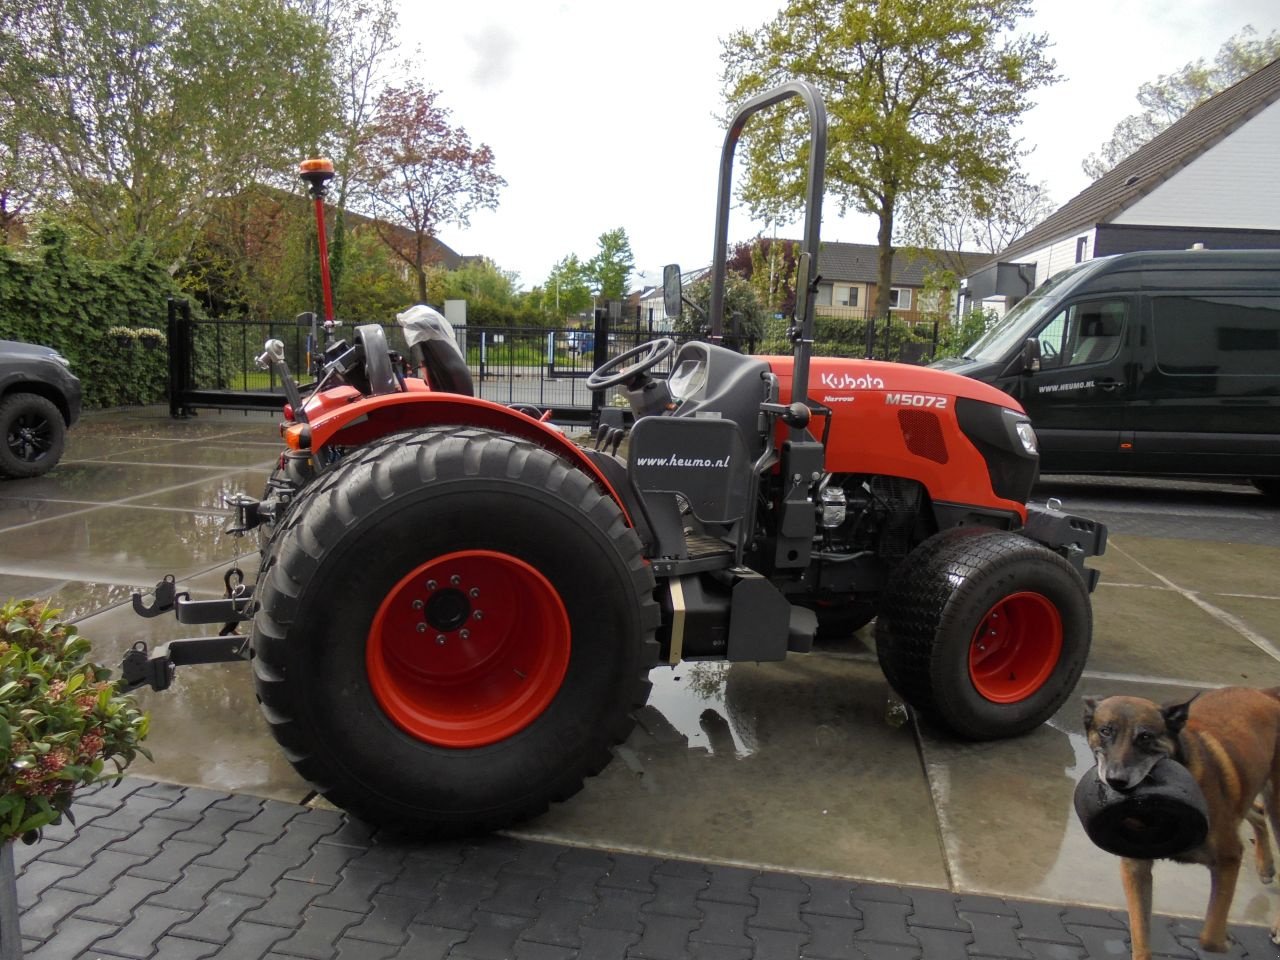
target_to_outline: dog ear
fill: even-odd
[[[1162,708],[1161,712],[1165,722],[1167,732],[1171,735],[1176,736],[1181,732],[1188,718],[1190,706],[1200,694],[1199,692],[1183,703],[1166,706]]]
[[[1083,700],[1084,707],[1083,720],[1084,727],[1086,731],[1091,729],[1096,709],[1100,702],[1099,698],[1093,697],[1084,697]]]

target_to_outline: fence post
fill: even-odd
[[[607,311],[602,308],[596,308],[595,313],[594,334],[593,369],[599,369],[608,359],[608,341],[610,326]],[[600,412],[603,405],[605,391],[592,391],[591,406],[591,428],[593,432],[600,426]]]
[[[867,322],[865,352],[865,359],[874,359],[875,331],[876,317],[872,314],[867,316]]]
[[[168,387],[170,414],[172,418],[184,418],[190,414],[185,402],[186,394],[190,387],[192,356],[190,305],[188,300],[168,297],[166,330],[168,343]]]

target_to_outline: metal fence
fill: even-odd
[[[600,310],[592,327],[459,327],[454,331],[472,374],[477,396],[504,404],[526,404],[553,411],[553,419],[566,422],[593,420],[604,398],[586,389],[585,376],[608,360],[663,334],[679,341],[697,338],[691,334],[650,332],[646,325],[610,319]],[[169,301],[170,405],[173,416],[182,416],[199,407],[277,409],[283,404],[283,386],[274,372],[261,369],[256,362],[267,339],[278,339],[284,343],[286,361],[300,383],[306,384],[324,348],[323,331],[314,324],[236,320],[195,320],[185,301]],[[937,343],[937,325],[909,324],[886,320],[865,319],[834,332],[840,337],[818,342],[818,353],[927,363]],[[746,353],[789,353],[792,347],[786,335],[787,320],[771,321],[763,339],[724,337],[723,344]],[[391,323],[383,326],[391,347],[407,354],[399,327]],[[337,326],[334,337],[352,339],[353,327]],[[670,357],[653,371],[659,378],[670,372]]]

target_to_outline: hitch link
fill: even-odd
[[[167,689],[173,681],[177,666],[203,663],[226,662],[249,659],[249,638],[242,636],[219,636],[174,640],[157,646],[149,651],[145,641],[138,641],[126,653],[121,666],[121,678],[118,684],[119,692],[128,692],[143,686],[150,686],[153,690],[160,691]]]

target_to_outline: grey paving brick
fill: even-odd
[[[44,890],[64,878],[78,872],[78,868],[71,865],[54,863],[42,860],[38,860],[27,865],[18,878],[17,883],[19,909],[26,909],[35,903]]]
[[[254,816],[267,801],[265,799],[245,794],[230,794],[212,804],[216,808],[248,813]]]
[[[364,940],[355,940],[344,936],[336,944],[336,960],[396,960],[401,952],[398,944],[392,945]]]
[[[153,856],[163,843],[185,827],[181,821],[151,817],[143,823],[139,829],[112,842],[109,848],[118,852],[138,854],[148,857]]]
[[[701,880],[710,883],[710,872],[708,866],[696,861],[676,859],[667,859],[658,863],[651,872],[656,876],[664,876],[681,877],[687,879]]]
[[[496,888],[492,894],[484,899],[480,904],[481,909],[494,913],[521,916],[532,918],[537,916],[537,902],[542,893],[553,884],[555,878],[543,875],[500,872]]]
[[[194,913],[202,909],[210,892],[220,884],[235,876],[235,871],[195,865],[184,868],[181,879],[176,883],[152,897],[150,902],[157,905],[170,907]]]
[[[349,862],[350,866],[360,869],[377,871],[392,876],[397,875],[404,866],[408,849],[400,844],[377,843],[366,848]],[[324,842],[324,836],[320,842]]]
[[[385,894],[376,894],[360,922],[347,929],[345,936],[352,938],[400,945],[407,939],[408,928],[425,907],[423,900],[402,898]]]
[[[116,809],[123,805],[132,794],[146,786],[149,782],[135,777],[125,777],[116,781],[106,782],[76,790],[74,806],[89,806],[102,808],[108,810]]]
[[[66,815],[62,816],[57,822],[48,825],[40,830],[38,843],[31,845],[23,843],[18,845],[29,848],[39,848],[42,844],[59,845],[72,839],[80,828],[108,816],[115,808],[88,806],[74,803]]]
[[[709,865],[707,869],[709,874],[709,884],[699,895],[699,899],[754,907],[758,900],[751,891],[755,878],[759,875],[757,871],[738,867]]]
[[[566,865],[561,861],[557,866],[557,875],[554,883],[547,892],[559,898],[575,900],[593,905],[598,900],[599,882],[607,871],[607,867],[581,866]]]
[[[513,954],[515,960],[576,960],[579,956],[579,950],[525,939],[519,939],[514,943]]]
[[[248,911],[258,907],[263,903],[259,899],[224,893],[215,889],[207,897],[203,907],[193,916],[183,916],[180,923],[171,931],[178,936],[224,944],[229,938],[232,925]]]
[[[807,928],[803,931],[784,931],[748,926],[748,935],[755,943],[753,957],[757,960],[799,960],[802,948],[809,936]]]
[[[230,795],[225,793],[194,786],[187,786],[182,791],[177,801],[158,811],[154,816],[166,819],[195,823],[203,819],[211,806],[220,801],[227,801]]]
[[[1064,926],[1062,917],[1066,907],[1058,904],[1031,902],[1016,902],[1015,906],[1021,925],[1020,938],[1024,940],[1037,940],[1062,943],[1079,946],[1078,942]]]
[[[282,927],[255,923],[242,919],[232,928],[232,936],[219,955],[231,960],[258,960],[271,950],[276,943],[291,934]],[[162,952],[156,960],[167,960],[166,955]]]
[[[249,856],[265,845],[268,838],[264,835],[235,830],[231,830],[220,843],[216,843],[210,851],[198,857],[194,862],[200,865],[234,870],[238,873],[246,867]]]
[[[500,870],[500,874],[514,874],[541,877],[554,880],[556,873],[556,864],[563,848],[554,844],[536,841],[521,841],[512,851],[514,855]]]
[[[601,886],[635,891],[654,892],[653,871],[658,862],[653,858],[625,853],[612,854],[613,864],[599,882]]]
[[[622,960],[627,957],[630,946],[639,939],[640,934],[635,932],[584,927],[582,931],[582,947],[578,955],[585,960]]]
[[[855,897],[854,904],[863,914],[863,927],[859,935],[860,939],[879,943],[918,947],[918,941],[907,929],[907,919],[911,909],[909,905],[882,901],[872,901],[862,900]]]
[[[52,840],[43,835],[37,843],[31,844],[15,841],[13,845],[14,864],[17,871],[21,872],[27,864],[37,860],[44,852],[53,850],[65,844],[67,840]]]
[[[300,918],[311,902],[330,888],[301,881],[281,880],[276,884],[274,894],[259,907],[245,914],[244,919],[250,922],[293,928],[297,926]],[[227,891],[230,885],[221,888],[220,893]],[[247,898],[260,901],[260,897]]]
[[[859,943],[854,957],[860,960],[901,960],[919,960],[922,956],[920,949],[901,945],[872,942]],[[940,960],[949,960],[949,958],[940,958]]]
[[[508,960],[513,955],[515,941],[530,924],[530,918],[493,913],[479,909],[473,916],[475,924],[466,940],[456,944],[450,956],[471,958],[471,960]]]
[[[299,822],[318,829],[324,828],[326,837],[342,829],[349,819],[345,813],[339,810],[330,809],[312,806],[302,806],[297,818]],[[279,803],[283,806],[295,807],[300,805],[290,804],[284,804],[279,801],[266,801],[270,803]]]
[[[198,858],[212,853],[214,848],[206,845],[175,840],[170,840],[161,845],[158,855],[153,849],[150,858],[129,869],[130,875],[174,883],[179,881],[188,865]],[[136,848],[139,856],[143,855],[141,848]]]
[[[456,840],[417,844],[405,848],[407,852],[405,859],[406,864],[421,860],[431,861],[436,863],[458,865],[463,862],[467,847],[463,842]]]
[[[590,910],[591,906],[578,901],[552,897],[538,900],[536,917],[522,935],[523,939],[570,949],[575,949],[581,946],[580,926]]]
[[[249,818],[239,823],[237,829],[266,835],[270,837],[276,837],[290,824],[295,822],[306,810],[303,806],[268,800]],[[337,829],[337,824],[317,825],[312,829],[323,830],[327,833]]]
[[[1154,916],[1151,921],[1150,932],[1150,947],[1152,953],[1167,957],[1188,958],[1193,958],[1197,955],[1193,949],[1189,949],[1178,941],[1174,934],[1178,921],[1171,921],[1167,918],[1159,916]],[[1195,934],[1200,933],[1198,924],[1195,928]]]
[[[807,901],[809,895],[807,885],[803,892],[796,890],[757,888],[758,906],[755,914],[748,919],[748,928],[754,927],[801,932],[807,932],[807,927],[800,915],[803,904]]]
[[[810,896],[802,907],[802,914],[812,913],[827,916],[861,919],[861,912],[852,903],[853,887],[849,884],[841,881],[821,879],[809,879]]]
[[[910,925],[962,932],[968,932],[971,927],[970,923],[958,915],[955,896],[948,891],[915,889],[911,891],[912,897],[912,909],[908,921]]]
[[[385,886],[385,891],[394,895],[409,898],[430,899],[436,886],[453,878],[452,865],[438,861],[416,859],[418,860],[406,860],[398,875],[379,872],[385,881],[393,877],[395,878]],[[496,889],[496,884],[486,884],[482,885],[486,892],[483,896],[488,896],[490,891]]]
[[[70,918],[61,925],[55,935],[36,948],[28,951],[24,960],[66,960],[70,957],[76,957],[96,942],[117,933],[119,928],[111,925],[74,918]]]
[[[807,895],[809,891],[809,884],[806,879],[797,875],[784,873],[776,871],[766,871],[760,873],[756,878],[753,885],[756,889],[784,890],[801,893]]]
[[[911,932],[919,943],[924,957],[964,957],[968,949],[968,945],[973,942],[973,933],[922,927],[909,927]]]
[[[1086,926],[1077,924],[1068,924],[1067,928],[1083,946],[1085,955],[1093,960],[1104,960],[1111,958],[1129,958],[1128,929],[1119,928]]]
[[[156,798],[171,804],[176,802],[180,799],[185,788],[179,784],[148,780],[142,782],[139,788],[136,792],[138,797]]]
[[[337,885],[341,878],[341,869],[358,853],[355,848],[345,846],[318,844],[311,850],[311,855],[306,862],[288,872],[287,878],[323,884],[331,887]]]
[[[41,859],[51,862],[65,864],[80,868],[88,867],[99,853],[112,843],[126,838],[131,831],[106,828],[95,822],[84,827],[68,842],[43,854]]]
[[[94,824],[128,833],[136,832],[147,818],[163,810],[170,805],[171,801],[165,798],[145,795],[140,791],[130,796],[127,802],[108,813],[95,819]]]
[[[97,855],[92,864],[59,881],[58,885],[65,888],[104,896],[112,887],[118,877],[127,870],[143,862],[143,858],[138,856],[111,852],[104,852]]]
[[[322,838],[319,842],[323,844],[345,845],[365,849],[373,842],[375,828],[360,821],[344,817],[342,822],[336,830]]]
[[[683,960],[687,956],[690,936],[699,923],[700,919],[658,914],[644,914],[640,919],[643,929],[641,938],[630,949],[628,955],[649,960]]]
[[[653,884],[656,890],[652,899],[645,903],[642,908],[643,912],[700,919],[702,915],[696,903],[696,898],[708,885],[708,879],[703,877],[678,876],[654,872],[651,876]]]
[[[805,914],[805,920],[810,930],[810,938],[802,948],[802,957],[822,958],[826,960],[844,960],[853,954],[856,936],[862,927],[861,919],[817,914]]]
[[[301,818],[295,818],[286,825],[283,833],[276,839],[260,848],[262,854],[290,861],[292,867],[299,867],[310,858],[312,848],[320,838],[335,829],[335,825],[322,822],[311,822]]]
[[[613,867],[613,859],[611,855],[603,851],[582,847],[572,847],[563,851],[557,861],[557,866],[561,868],[580,868],[599,869],[601,875],[606,873]]]
[[[854,887],[854,900],[885,902],[911,906],[914,900],[907,890],[911,889],[880,883],[856,883]]]
[[[116,923],[127,922],[131,914],[137,906],[149,897],[167,888],[168,884],[163,881],[132,877],[127,874],[118,878],[113,888],[105,897],[95,898],[84,906],[76,910],[76,916],[85,919]],[[82,894],[87,897],[94,897],[89,894]]]
[[[36,903],[21,913],[20,922],[20,929],[23,935],[45,940],[52,936],[59,925],[81,907],[86,906],[96,900],[96,895],[62,889],[55,886],[45,890]]]
[[[1127,925],[1124,919],[1110,912],[1096,908],[1067,906],[1064,910],[1061,918],[1065,928],[1070,930],[1073,925],[1081,925],[1122,930],[1127,930]]]
[[[1084,952],[1083,947],[1059,943],[1052,943],[1044,941],[1026,941],[1024,945],[1036,960],[1094,960]]]
[[[156,960],[201,960],[218,955],[231,956],[222,952],[222,945],[166,935],[156,942]],[[123,955],[99,953],[96,949],[81,960],[106,960],[106,958],[123,958]]]
[[[151,905],[141,905],[133,914],[129,922],[114,935],[95,944],[104,951],[135,958],[149,958],[155,952],[157,941],[177,923],[187,918],[184,912]]]
[[[235,878],[226,882],[222,889],[226,892],[265,899],[272,896],[276,886],[293,868],[289,861],[267,855],[258,850],[248,858],[246,868]],[[328,884],[330,888],[335,884]]]
[[[964,911],[959,915],[971,925],[973,939],[970,954],[1006,958],[1010,960],[1031,960],[1031,955],[1021,945],[1019,939],[1020,928],[1018,918],[1015,914],[979,913]]]
[[[957,912],[1009,914],[1016,915],[1016,910],[1008,904],[1001,898],[991,896],[972,894],[958,894],[955,899]]]
[[[437,884],[432,898],[420,918],[420,923],[435,924],[455,929],[468,929],[472,923],[472,916],[479,904],[493,889],[492,885],[472,881],[449,880]]]
[[[453,865],[449,877],[464,881],[478,881],[493,882],[501,868],[515,859],[514,851],[506,844],[499,845],[474,846],[466,848],[461,862]]]
[[[387,882],[385,876],[381,873],[348,867],[342,871],[340,880],[337,885],[314,901],[313,905],[359,913],[367,912],[371,907],[372,896]]]
[[[651,898],[652,894],[642,891],[613,888],[600,888],[598,901],[583,922],[583,928],[608,929],[637,934],[642,933],[640,918],[641,906]]]
[[[409,927],[409,940],[401,950],[401,955],[416,960],[441,960],[449,955],[454,945],[465,940],[468,935],[468,930],[424,924],[414,924]]]
[[[692,960],[752,960],[754,953],[754,948],[733,947],[722,944],[699,942],[691,942],[687,956]]]
[[[249,813],[222,808],[212,808],[207,811],[205,816],[174,835],[175,839],[215,847],[222,843],[224,839],[230,836],[252,836],[255,847],[264,844],[269,838],[260,834],[254,834],[238,829],[239,825],[250,817]]]
[[[1247,925],[1238,925],[1230,928],[1229,932],[1233,940],[1240,945],[1249,960],[1273,960],[1280,950],[1270,939],[1270,933],[1267,927]]]
[[[1201,919],[1192,920],[1184,918],[1178,918],[1168,921],[1168,931],[1180,945],[1198,957],[1222,958],[1222,960],[1243,960],[1247,955],[1246,949],[1236,935],[1236,931],[1228,926],[1228,950],[1223,953],[1209,953],[1199,946],[1198,939],[1204,924]],[[1280,950],[1276,950],[1273,944],[1273,954],[1280,954]]]
[[[747,935],[748,919],[755,914],[755,906],[704,900],[699,902],[699,908],[702,914],[702,922],[693,932],[690,938],[692,942],[711,943],[735,947],[751,947],[753,942]]]
[[[299,927],[284,940],[277,942],[273,950],[284,955],[306,957],[315,960],[328,960],[336,955],[337,949],[336,944],[347,928],[360,920],[361,915],[312,906],[307,911]]]

